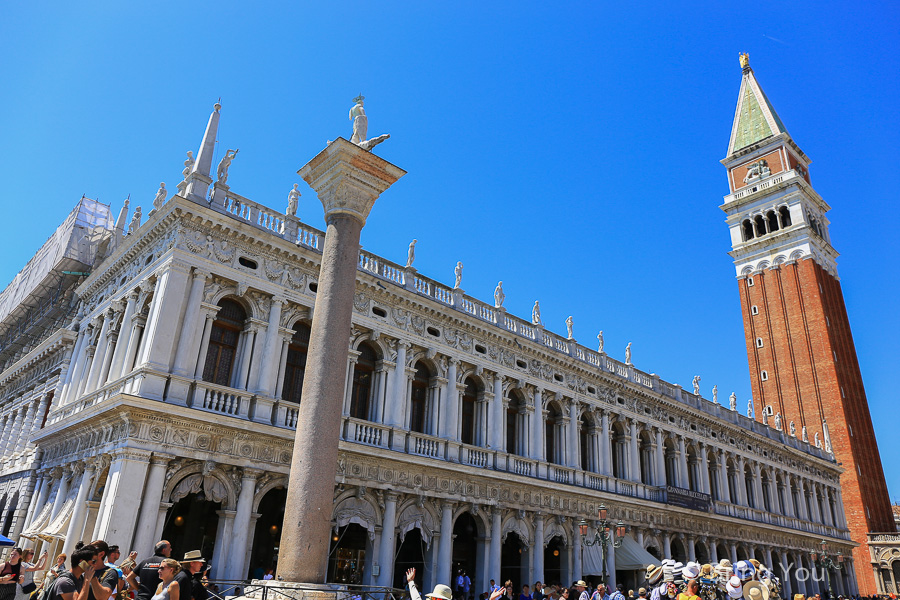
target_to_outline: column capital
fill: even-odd
[[[396,502],[399,498],[400,494],[398,492],[387,490],[384,494],[384,501]]]
[[[277,304],[283,306],[288,302],[287,298],[281,295],[276,294],[272,296],[271,300],[271,304],[273,307]]]
[[[175,457],[171,455],[155,453],[150,457],[150,466],[168,466],[169,462]]]
[[[267,471],[266,470],[246,467],[242,469],[242,479],[254,482]]]
[[[207,270],[198,267],[194,267],[193,272],[193,280],[205,281],[211,274],[211,272]]]

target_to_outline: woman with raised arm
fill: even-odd
[[[452,600],[452,591],[449,586],[442,584],[437,584],[432,593],[426,594],[426,598],[437,600]],[[410,592],[411,600],[421,600],[422,597],[415,584],[415,576],[416,570],[412,568],[406,572],[406,578]],[[496,600],[504,594],[506,588],[499,588],[491,593],[489,600]]]

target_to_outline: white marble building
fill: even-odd
[[[808,554],[823,538],[848,556],[850,547],[838,480],[840,467],[821,449],[550,331],[381,257],[361,251],[341,431],[323,431],[296,420],[323,234],[292,217],[239,195],[209,177],[220,109],[215,108],[195,163],[188,164],[177,193],[124,236],[124,210],[91,272],[76,289],[80,304],[0,372],[0,421],[4,422],[0,487],[6,532],[55,551],[70,549],[77,540],[100,538],[146,555],[158,538],[170,538],[178,554],[199,547],[212,559],[216,579],[243,579],[255,568],[275,565],[292,443],[297,427],[315,436],[340,436],[341,457],[335,475],[333,579],[391,586],[406,567],[419,566],[427,586],[449,580],[451,569],[467,568],[479,594],[491,579],[566,581],[601,573],[596,547],[583,547],[578,521],[587,519],[592,537],[600,503],[629,528],[624,545],[607,557],[610,576],[634,585],[634,569],[652,554],[705,561],[753,556],[770,566],[810,566]],[[683,493],[669,487],[708,495],[709,511],[676,506]],[[836,590],[847,592],[856,588],[851,569],[835,574]],[[801,576],[788,577],[790,591],[811,591],[820,585]]]

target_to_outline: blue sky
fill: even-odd
[[[452,284],[455,261],[465,263],[463,289],[487,301],[502,278],[510,312],[527,317],[537,298],[547,327],[565,333],[564,319],[573,315],[576,339],[593,346],[598,329],[605,332],[607,351],[620,358],[631,340],[636,366],[686,387],[700,373],[703,390],[737,391],[742,407],[751,394],[738,298],[721,201],[728,188],[722,165],[741,78],[737,53],[748,51],[757,77],[797,144],[811,157],[813,186],[833,208],[831,233],[886,474],[893,497],[900,498],[900,419],[893,405],[900,356],[897,271],[898,239],[890,215],[897,215],[898,81],[894,51],[900,44],[898,4],[889,2],[695,3],[372,3],[159,2],[151,3],[7,3],[0,27],[3,85],[0,94],[0,192],[5,223],[0,281],[8,282],[84,194],[119,208],[127,194],[147,211],[160,181],[175,190],[186,150],[197,150],[213,102],[223,102],[217,161],[226,148],[241,148],[228,177],[233,191],[280,209],[293,183],[301,182],[300,218],[321,227],[322,207],[295,172],[331,139],[351,134],[347,113],[356,94],[365,93],[370,135],[392,134],[376,152],[410,172],[377,202],[361,238],[366,249],[403,263],[410,239],[418,238],[416,267],[424,274]]]

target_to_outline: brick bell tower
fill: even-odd
[[[721,161],[727,169],[730,192],[720,209],[726,212],[738,282],[756,418],[834,454],[845,470],[841,477],[842,498],[852,539],[861,545],[852,553],[860,594],[876,593],[866,532],[893,532],[895,528],[888,493],[837,270],[835,250],[831,244],[826,213],[830,208],[810,184],[809,159],[795,143],[756,80],[747,54],[740,55],[743,75],[726,159]]]

